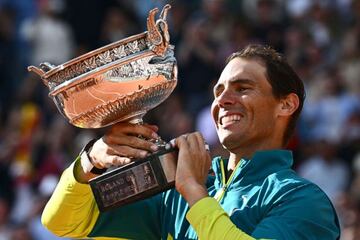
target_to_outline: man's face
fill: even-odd
[[[212,114],[220,141],[230,152],[236,153],[245,147],[251,146],[257,148],[266,147],[267,143],[272,140],[274,131],[277,131],[276,126],[277,111],[280,103],[272,94],[272,88],[266,77],[266,68],[257,61],[239,58],[235,58],[227,64],[214,88],[214,100],[212,106]]]

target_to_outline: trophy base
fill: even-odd
[[[89,181],[96,202],[100,211],[102,212],[141,200],[172,188],[175,186],[175,179],[177,155],[177,149],[171,147],[167,144],[155,153],[143,159],[138,159],[129,164],[115,169],[105,173]]]

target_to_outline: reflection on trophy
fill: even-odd
[[[38,74],[49,89],[49,96],[52,97],[59,111],[73,125],[82,128],[99,128],[123,121],[128,121],[135,124],[142,123],[142,118],[145,113],[158,105],[166,99],[174,89],[177,83],[177,67],[172,46],[169,43],[169,36],[166,18],[170,5],[166,5],[155,22],[155,16],[159,9],[150,10],[147,22],[147,31],[113,43],[90,52],[57,66],[47,63],[42,63],[39,67],[31,66],[27,69]],[[174,186],[176,163],[176,151],[168,144],[159,140],[160,151],[146,158],[135,161],[129,164],[107,172],[100,176],[91,180],[90,184],[100,211],[103,211],[150,196],[170,188]]]

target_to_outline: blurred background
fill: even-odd
[[[319,185],[328,195],[336,208],[341,222],[342,240],[360,239],[360,1],[354,0],[175,0],[168,1],[154,0],[75,0],[0,0],[0,240],[17,239],[47,240],[56,239],[40,225],[40,216],[44,205],[51,194],[62,172],[75,158],[85,143],[91,139],[102,135],[106,129],[94,130],[77,129],[66,122],[58,112],[52,100],[47,96],[48,90],[34,74],[28,74],[25,67],[47,61],[56,65],[104,45],[146,30],[146,18],[149,10],[155,7],[161,7],[168,3],[172,5],[168,18],[171,41],[175,46],[179,70],[179,80],[177,88],[170,98],[146,115],[146,121],[160,126],[159,133],[166,141],[181,134],[197,130],[203,133],[212,150],[212,154],[226,157],[226,153],[219,144],[210,114],[210,106],[212,99],[212,87],[217,80],[228,56],[250,43],[268,44],[284,54],[306,84],[307,96],[303,112],[295,134],[288,147],[294,151],[295,159],[294,167],[299,174]]]

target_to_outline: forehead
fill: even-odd
[[[266,70],[265,66],[258,61],[257,60],[247,59],[237,57],[231,60],[226,66],[221,74],[217,84],[223,84],[240,79],[245,79],[249,80],[254,81],[254,83],[263,83],[267,82],[266,75]]]

